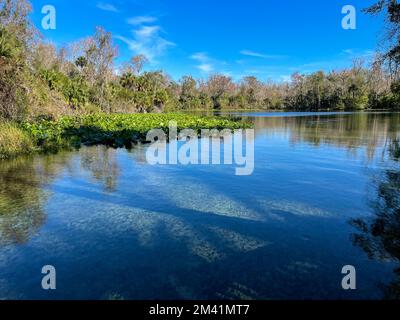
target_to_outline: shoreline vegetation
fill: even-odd
[[[115,148],[120,148],[124,147],[128,149],[139,143],[146,143],[146,135],[152,129],[160,129],[168,134],[170,121],[176,121],[178,130],[187,129],[194,129],[199,135],[202,129],[215,129],[219,130],[226,129],[232,130],[250,128],[250,124],[242,121],[211,117],[181,114],[100,114],[62,117],[56,120],[42,120],[34,122],[15,123],[5,122],[0,122],[0,160],[33,153],[53,153],[63,149],[78,148],[83,145],[104,145]]]
[[[398,67],[400,47],[399,42],[400,5],[390,0],[381,1],[364,12],[371,14],[385,12],[391,34],[388,53],[377,53],[374,59],[366,62],[361,59],[355,59],[351,68],[329,72],[319,71],[310,74],[294,73],[289,82],[262,81],[253,76],[248,76],[239,81],[234,81],[231,77],[221,74],[210,74],[207,79],[195,79],[191,76],[184,76],[177,82],[163,71],[143,71],[148,59],[143,55],[134,56],[120,66],[114,65],[118,54],[117,46],[113,42],[113,34],[98,26],[93,35],[62,47],[58,47],[43,39],[30,18],[32,7],[28,0],[0,0],[0,159],[40,150],[52,149],[62,145],[79,144],[77,141],[103,143],[111,145],[129,145],[132,136],[142,131],[143,126],[151,130],[156,123],[152,120],[157,117],[183,117],[177,113],[199,110],[209,113],[216,111],[323,111],[400,110],[400,85]],[[199,122],[207,128],[210,123],[235,128],[238,124],[233,121],[209,118],[205,120],[193,117],[182,120],[188,128],[196,129]],[[106,125],[110,125],[111,129],[104,130]]]

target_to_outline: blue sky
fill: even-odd
[[[368,60],[373,54],[382,39],[382,18],[370,17],[360,12],[374,0],[302,0],[248,0],[244,1],[210,0],[101,0],[32,0],[34,11],[32,16],[36,26],[40,29],[42,16],[41,10],[44,5],[54,5],[57,11],[57,30],[40,30],[45,38],[60,46],[87,36],[93,33],[95,27],[99,25],[112,32],[119,51],[117,65],[131,56],[141,53],[147,55],[150,61],[146,68],[150,70],[162,69],[175,79],[179,79],[182,75],[190,74],[198,78],[205,78],[212,73],[223,73],[231,76],[237,80],[246,75],[253,75],[263,80],[285,81],[296,71],[306,73],[322,70],[340,69],[349,66],[355,57],[363,57]],[[341,12],[343,5],[353,5],[357,10],[357,30],[345,30],[340,26],[343,16]]]

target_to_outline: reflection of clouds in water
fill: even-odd
[[[311,263],[303,261],[295,261],[285,266],[286,270],[297,274],[304,273],[306,274],[315,272],[319,267],[318,265]]]
[[[151,175],[149,172],[147,180],[153,187],[155,186],[160,188],[160,194],[172,202],[178,207],[184,209],[196,210],[196,211],[218,215],[238,218],[257,221],[263,221],[265,218],[258,213],[235,200],[222,194],[218,194],[214,189],[209,188],[205,185],[200,185],[198,181],[192,181],[188,178],[179,181],[161,174],[154,174],[154,171]]]
[[[218,293],[216,294],[219,299],[228,300],[252,300],[259,296],[259,294],[250,288],[242,284],[237,283],[235,282],[222,293]]]
[[[248,252],[256,250],[260,248],[264,247],[270,243],[257,239],[253,237],[246,236],[236,232],[227,229],[216,227],[209,227],[210,231],[214,232],[230,249],[240,252]]]
[[[314,207],[308,205],[304,203],[292,201],[284,200],[270,200],[272,201],[264,200],[260,200],[259,205],[267,210],[278,211],[282,211],[293,215],[302,216],[325,217],[329,217],[333,215],[330,212]],[[284,221],[284,218],[280,216],[280,220]],[[278,217],[280,215],[275,215]]]
[[[135,233],[140,243],[143,247],[147,247],[159,245],[164,241],[174,239],[181,245],[185,252],[186,251],[185,247],[189,250],[191,254],[198,256],[208,262],[212,262],[222,258],[223,254],[216,249],[202,234],[198,232],[190,225],[178,218],[170,215],[136,209],[132,209],[128,215],[122,214],[119,220],[124,220],[127,224]],[[115,219],[115,213],[112,218]],[[163,236],[159,237],[161,233]]]
[[[12,258],[11,257],[15,254],[16,250],[16,248],[11,246],[5,246],[1,248],[0,255],[0,268],[6,267],[8,263],[9,264]],[[0,280],[1,282],[1,278]],[[1,289],[1,285],[0,287]]]
[[[160,179],[158,175],[152,174],[146,182],[150,186],[145,186],[133,193],[129,192],[126,196],[134,198],[144,198],[143,194],[147,194],[148,188],[152,190],[153,199],[157,197],[158,190],[162,193],[160,204],[164,203],[166,197],[177,206],[177,217],[172,213],[164,213],[162,209],[157,212],[135,207],[134,203],[127,202],[119,197],[112,197],[123,201],[119,203],[112,203],[103,198],[93,199],[85,199],[85,206],[92,209],[83,215],[81,205],[72,194],[57,194],[57,202],[63,202],[65,209],[55,208],[51,210],[57,210],[57,219],[59,224],[66,226],[81,238],[80,245],[84,244],[92,231],[111,239],[115,235],[133,233],[140,246],[147,249],[163,245],[164,241],[174,240],[181,245],[180,250],[185,255],[189,253],[201,258],[207,262],[211,262],[226,258],[226,248],[238,252],[248,252],[266,245],[263,241],[237,233],[233,231],[207,225],[207,221],[204,221],[205,230],[212,231],[213,236],[189,222],[193,217],[179,217],[179,208],[184,208],[201,212],[210,212],[223,215],[255,220],[260,218],[254,212],[235,203],[227,203],[228,199],[221,197],[223,203],[215,195],[210,203],[203,200],[208,192],[198,186],[192,185],[196,190],[187,188],[187,183],[173,190],[166,188],[167,181]],[[191,193],[196,192],[194,199],[189,199],[181,190]],[[81,188],[86,192],[96,192],[90,185]],[[76,196],[78,197],[83,193],[79,192]]]
[[[86,200],[86,205],[92,208],[90,213],[83,215],[80,212],[79,207],[69,206],[67,210],[57,212],[58,220],[63,220],[68,225],[69,231],[79,236],[79,246],[88,248],[93,245],[92,240],[89,234],[101,234],[104,238],[112,239],[114,235],[118,235],[125,234],[134,236],[142,248],[149,249],[164,245],[172,239],[176,240],[180,245],[179,249],[185,255],[189,253],[199,257],[208,262],[212,262],[222,258],[222,254],[199,232],[198,232],[189,224],[174,216],[160,212],[154,212],[138,208],[134,208],[121,204],[114,204],[90,200]],[[72,205],[75,201],[69,197]],[[70,213],[76,211],[76,215]],[[137,244],[132,243],[133,247]]]
[[[68,241],[64,240],[63,235],[60,235],[55,232],[41,232],[40,237],[36,237],[32,239],[30,243],[30,247],[36,249],[40,252],[42,256],[57,254],[61,252],[67,255],[73,255],[75,252],[75,244]]]

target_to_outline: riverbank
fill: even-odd
[[[105,145],[116,148],[123,147],[130,148],[135,144],[146,141],[147,132],[152,129],[161,129],[168,133],[169,121],[177,121],[178,130],[187,129],[192,129],[200,133],[200,129],[237,129],[250,127],[249,123],[217,117],[211,117],[183,114],[96,114],[92,115],[63,117],[57,120],[43,120],[36,122],[30,122],[18,124],[9,122],[0,123],[0,159],[6,159],[26,154],[41,152],[55,152],[67,148],[78,148],[82,145]]]

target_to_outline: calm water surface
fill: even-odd
[[[398,264],[400,253],[400,167],[399,162],[400,114],[305,114],[299,115],[246,114],[256,125],[255,154],[256,168],[252,176],[236,177],[232,166],[148,166],[145,161],[146,145],[130,151],[93,147],[70,152],[0,163],[0,299],[110,299],[116,297],[132,299],[365,299],[398,298],[400,293]],[[41,267],[53,264],[57,270],[57,290],[49,292],[41,289]],[[343,265],[355,265],[358,290],[349,292],[341,289],[342,269]]]

